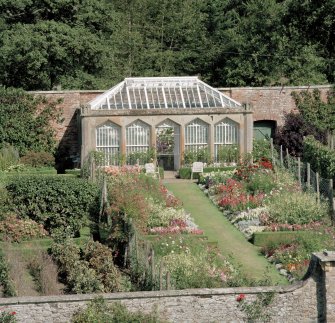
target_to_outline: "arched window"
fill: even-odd
[[[110,122],[96,128],[96,150],[104,153],[104,159],[101,166],[118,165],[119,161],[120,143],[120,127]]]
[[[230,151],[233,145],[235,150],[238,150],[237,146],[239,142],[238,132],[239,128],[238,123],[228,118],[226,118],[215,125],[215,136],[214,140],[215,160],[218,161],[233,161],[231,160],[220,160],[220,154],[224,155],[223,154],[223,150],[225,150],[227,155],[231,155],[234,153]],[[227,156],[226,158],[231,159],[232,157]]]
[[[189,123],[185,128],[185,151],[197,151],[200,149],[207,148],[208,144],[208,139],[209,129],[208,124],[199,119],[197,119]]]
[[[141,121],[138,120],[127,126],[126,131],[126,149],[127,155],[134,153],[141,152],[146,152],[149,150],[150,142],[150,127]]]

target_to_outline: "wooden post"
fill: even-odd
[[[310,163],[307,163],[307,185],[309,189],[311,185],[311,174]]]
[[[288,148],[286,148],[286,156],[287,164],[287,168],[290,169],[290,162],[289,158],[290,156],[288,150]]]
[[[159,273],[159,290],[163,290],[163,263],[161,260],[160,264]]]
[[[298,157],[298,176],[299,184],[300,188],[302,184],[301,173],[301,164],[300,157]]]
[[[166,290],[170,290],[171,289],[170,280],[170,272],[167,272],[166,277]]]
[[[271,155],[272,163],[273,167],[275,166],[274,153],[274,151],[273,138],[270,138]]]
[[[316,173],[316,185],[317,201],[319,205],[320,203],[320,190],[319,175],[317,171]]]
[[[154,251],[155,250],[151,249],[151,273],[152,285],[152,289],[155,290],[155,266]]]
[[[329,182],[329,200],[331,213],[331,217],[332,225],[334,225],[335,221],[334,215],[335,211],[334,206],[334,198],[333,183],[333,179],[330,179]]]
[[[283,148],[281,144],[280,149],[280,164],[282,168],[283,165]]]
[[[125,248],[124,259],[124,264],[123,264],[125,268],[127,264],[128,252],[128,247]]]

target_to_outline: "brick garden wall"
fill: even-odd
[[[320,89],[324,98],[325,98],[331,86],[301,86],[297,87],[255,87],[233,88],[219,88],[220,91],[241,103],[245,103],[250,105],[253,112],[253,120],[273,120],[277,122],[277,125],[282,125],[285,112],[289,112],[295,109],[295,105],[291,95],[293,91],[312,90],[316,88]],[[60,98],[64,101],[58,106],[63,112],[64,119],[62,123],[54,125],[57,132],[57,138],[61,152],[67,157],[71,159],[79,157],[80,151],[80,138],[79,140],[80,127],[78,117],[78,108],[86,104],[104,91],[48,91],[46,92],[30,92],[36,94],[45,95],[48,99],[55,100]]]
[[[109,302],[121,301],[130,310],[139,310],[145,312],[157,310],[160,316],[170,322],[246,322],[246,312],[241,309],[236,297],[241,293],[245,294],[245,302],[252,303],[260,293],[274,292],[274,299],[267,308],[268,312],[271,317],[271,322],[299,323],[312,322],[335,322],[335,253],[331,252],[326,256],[322,253],[313,254],[309,268],[304,280],[293,285],[287,286],[215,289],[198,289],[174,291],[160,291],[104,294],[100,294]],[[54,322],[52,323],[69,322],[74,312],[85,305],[88,301],[93,299],[96,295],[74,295],[31,297],[0,299],[0,306],[2,310],[15,311],[18,322],[30,323]]]

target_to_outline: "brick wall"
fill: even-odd
[[[276,121],[278,125],[282,125],[285,112],[289,112],[295,109],[295,105],[291,95],[293,91],[312,90],[317,87],[320,90],[324,99],[331,86],[302,86],[298,87],[265,87],[225,88],[219,88],[220,91],[241,103],[245,103],[251,105],[254,121],[261,120],[272,120]],[[32,92],[30,93],[44,95],[52,101],[62,97],[63,101],[59,106],[59,109],[62,109],[64,118],[63,123],[54,125],[57,132],[57,139],[59,143],[59,147],[66,157],[72,158],[79,157],[80,151],[79,128],[79,124],[77,116],[78,108],[86,104],[104,91],[49,91],[47,92]]]
[[[277,122],[277,125],[283,125],[284,114],[293,111],[295,108],[295,104],[292,96],[292,92],[300,92],[304,90],[312,90],[318,88],[321,92],[322,98],[326,99],[327,93],[331,88],[332,86],[325,85],[323,86],[307,86],[285,87],[255,87],[233,88],[219,88],[220,91],[241,103],[245,103],[250,105],[253,112],[253,117],[254,121],[263,120],[273,120]]]

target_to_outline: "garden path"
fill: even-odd
[[[209,241],[217,241],[219,247],[222,253],[226,256],[231,256],[233,264],[252,279],[264,279],[265,275],[270,276],[272,283],[288,284],[287,280],[280,275],[273,265],[270,265],[268,261],[259,253],[259,249],[247,241],[241,232],[237,230],[209,199],[203,193],[193,181],[169,180],[164,181],[165,186],[178,198],[182,201],[185,210],[189,212],[197,225],[204,231],[204,235],[208,237]]]

